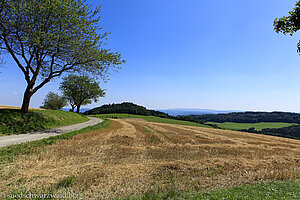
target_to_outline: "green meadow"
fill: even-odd
[[[214,124],[223,129],[234,130],[248,129],[253,127],[255,130],[260,131],[265,128],[280,128],[287,127],[292,125],[296,125],[298,124],[290,123],[276,123],[270,122],[252,123],[239,123],[227,122],[221,123],[211,122],[207,122],[207,124]]]
[[[227,189],[213,190],[205,192],[198,192],[200,193],[192,192],[173,191],[165,192],[151,192],[139,197],[133,197],[123,198],[123,200],[155,200],[166,199],[181,200],[185,199],[192,200],[226,200],[260,200],[265,199],[272,200],[274,199],[295,200],[300,198],[300,181],[291,181],[287,180],[285,181],[278,181],[266,183],[261,183],[252,185],[229,188]]]

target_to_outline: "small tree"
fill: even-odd
[[[23,74],[27,84],[24,94],[21,112],[27,112],[31,98],[38,90],[55,78],[59,77],[65,73],[80,73],[105,78],[110,68],[119,69],[116,66],[124,62],[118,52],[112,52],[108,49],[102,48],[108,34],[104,32],[100,33],[101,28],[98,23],[100,19],[99,12],[99,8],[92,10],[85,0],[0,0],[0,50],[9,54]]]
[[[41,106],[41,108],[55,110],[60,110],[67,105],[67,101],[65,97],[61,96],[58,95],[58,94],[51,92],[49,92],[46,96],[44,102],[43,101],[43,106]]]
[[[85,75],[80,76],[74,75],[67,75],[69,76],[63,78],[63,80],[60,85],[60,89],[65,97],[67,98],[73,108],[77,107],[76,113],[80,113],[80,107],[83,105],[89,104],[93,101],[97,102],[99,98],[104,96],[105,95],[105,91],[101,89],[98,82],[97,82],[93,79]]]
[[[300,29],[300,1],[299,1],[295,4],[295,8],[291,11],[289,12],[289,16],[284,16],[278,19],[277,17],[274,21],[274,30],[278,33],[280,32],[284,34],[284,35],[289,34],[292,36],[292,35]],[[300,40],[297,46],[297,51],[300,55]]]

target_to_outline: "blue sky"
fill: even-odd
[[[300,58],[296,51],[297,42],[300,38],[298,32],[293,36],[278,34],[273,31],[273,22],[276,17],[284,16],[293,8],[296,1],[276,0],[254,0],[250,1],[232,0],[112,0],[89,1],[93,6],[102,5],[101,22],[104,31],[111,32],[107,47],[120,52],[127,61],[118,73],[112,73],[108,83],[101,83],[101,87],[107,89],[107,95],[98,102],[87,107],[93,107],[108,103],[114,103],[129,101],[154,109],[175,108],[231,109],[242,110],[260,110],[271,111],[276,110],[300,112]],[[5,64],[0,70],[0,105],[7,105],[20,106],[25,86],[24,76],[7,54]],[[39,107],[42,103],[45,96],[49,91],[58,92],[60,79],[51,82],[34,95],[31,102],[31,107]]]

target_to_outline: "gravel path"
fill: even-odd
[[[104,120],[97,118],[87,117],[90,119],[89,121],[77,124],[66,126],[53,129],[36,132],[24,134],[13,135],[5,136],[1,136],[0,139],[0,147],[8,146],[10,145],[22,143],[32,141],[39,140],[53,136],[59,135],[61,134],[70,132],[82,129],[86,127],[95,125],[102,122]]]

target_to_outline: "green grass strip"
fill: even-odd
[[[55,120],[55,123],[51,125],[53,126],[51,128],[62,126],[64,126],[81,123],[89,120],[87,117],[80,113],[76,113],[67,111],[55,110],[34,110],[31,112],[39,113],[49,118],[51,118]]]
[[[269,200],[277,200],[281,199],[288,200],[293,200],[300,199],[300,182],[287,180],[288,181],[279,181],[266,183],[256,184],[248,186],[243,186],[226,189],[217,190],[201,193],[192,192],[190,193],[177,191],[161,192],[151,192],[139,197],[133,197],[121,198],[128,200],[157,200],[164,199],[181,200],[185,199],[194,200],[223,200],[262,200],[260,199]]]
[[[210,122],[206,122],[209,124],[215,124],[219,127],[223,129],[234,130],[248,129],[253,127],[256,130],[260,131],[265,128],[281,128],[290,126],[294,125],[298,125],[299,124],[288,123],[270,122],[251,123],[240,123],[226,122],[222,123]]]

